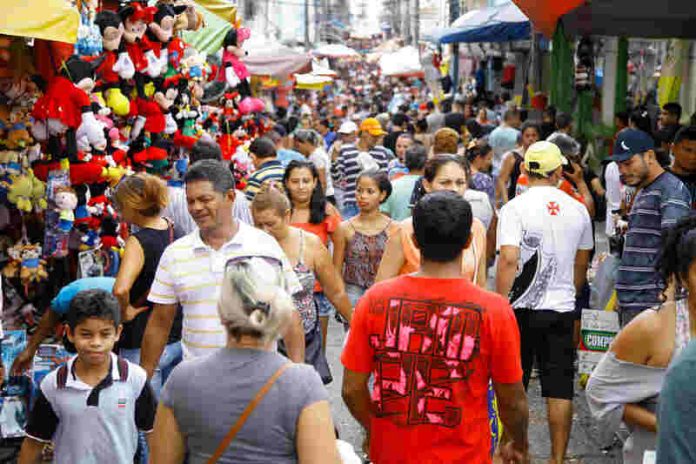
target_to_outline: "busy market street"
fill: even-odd
[[[680,0],[3,0],[0,38],[0,464],[696,464],[696,90],[696,2]]]

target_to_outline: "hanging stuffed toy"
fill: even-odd
[[[101,65],[97,68],[96,73],[98,80],[97,89],[103,93],[107,106],[113,110],[117,116],[126,116],[129,112],[129,100],[124,95],[121,86],[121,79],[129,79],[133,77],[135,70],[132,62],[127,52],[121,50],[121,44],[124,33],[124,28],[120,16],[114,12],[106,10],[99,13],[96,17],[95,22],[99,28],[101,34],[104,59]]]
[[[174,102],[178,94],[178,81],[176,77],[164,80],[160,79],[155,80],[155,93],[152,99],[138,98],[136,102],[138,116],[131,132],[131,138],[135,143],[131,143],[131,151],[133,162],[140,164],[147,164],[156,169],[160,169],[166,166],[168,154],[168,142],[163,138],[163,134],[174,134],[177,130],[177,125],[171,113]]]
[[[55,190],[54,197],[55,208],[59,215],[59,221],[57,225],[57,229],[62,232],[67,233],[72,229],[75,218],[74,213],[78,200],[75,191],[70,187],[59,187]]]
[[[118,13],[122,20],[124,25],[124,30],[125,48],[131,61],[133,62],[135,72],[134,75],[138,95],[144,98],[145,94],[144,88],[147,76],[154,77],[160,76],[161,68],[160,63],[153,50],[152,44],[145,34],[148,30],[148,26],[153,20],[156,9],[138,1],[134,1],[120,8]]]
[[[248,53],[242,49],[243,42],[250,37],[250,32],[249,28],[233,27],[226,34],[223,41],[222,59],[222,63],[218,80],[222,81],[226,81],[230,88],[234,89],[239,93],[242,98],[251,96],[251,90],[249,82],[250,74],[246,66],[240,59]]]
[[[90,63],[72,55],[61,67],[60,73],[51,80],[45,93],[34,105],[32,113],[34,120],[32,127],[32,133],[38,141],[48,141],[48,152],[56,159],[62,159],[66,158],[72,161],[76,161],[77,151],[77,131],[84,133],[92,146],[103,149],[106,145],[106,140],[103,128],[97,121],[93,112],[89,95],[94,87],[94,72],[101,63],[102,57]],[[61,143],[61,137],[65,135],[65,149],[63,150]]]
[[[74,48],[74,54],[85,57],[98,56],[102,51],[102,43],[99,28],[95,23],[95,18],[98,2],[94,0],[82,0],[81,3],[80,15],[81,19],[78,31],[78,36]]]
[[[148,25],[148,30],[145,35],[149,41],[152,50],[159,61],[159,72],[156,76],[150,75],[155,78],[168,72],[169,62],[168,57],[169,53],[168,48],[172,40],[174,33],[174,28],[177,15],[181,14],[186,10],[186,6],[173,6],[166,4],[160,3],[157,8],[152,21]]]

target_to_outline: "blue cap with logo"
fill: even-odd
[[[614,145],[613,152],[611,160],[619,162],[628,160],[633,156],[637,154],[641,154],[655,147],[653,138],[647,133],[641,130],[632,128],[626,128],[619,132],[617,139]]]

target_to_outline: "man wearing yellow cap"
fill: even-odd
[[[571,429],[575,349],[574,344],[575,296],[584,284],[593,238],[591,221],[585,206],[556,187],[562,178],[562,166],[567,162],[556,145],[545,140],[531,144],[525,154],[524,162],[529,178],[529,189],[509,202],[500,210],[498,226],[498,247],[499,255],[496,281],[497,293],[508,297],[514,309],[521,335],[521,353],[525,388],[528,384],[535,357],[539,369],[543,396],[547,401],[552,447],[552,462],[559,464],[563,462]]]
[[[367,118],[359,125],[359,138],[357,143],[344,145],[341,149],[337,157],[332,163],[331,172],[334,182],[341,185],[344,193],[342,215],[343,219],[349,219],[359,214],[355,194],[357,178],[364,171],[384,171],[392,157],[389,151],[379,143],[386,133],[376,118]]]

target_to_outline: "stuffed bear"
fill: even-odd
[[[45,269],[46,261],[41,258],[42,247],[38,244],[32,244],[23,246],[21,257],[20,280],[24,286],[25,285],[42,281],[47,279],[48,275]]]

